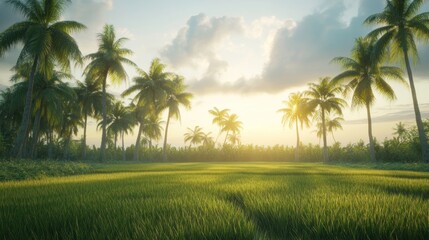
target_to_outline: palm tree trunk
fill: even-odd
[[[138,132],[135,146],[134,157],[134,161],[138,161],[139,159],[140,144],[142,131],[143,129],[143,123],[140,123],[139,129]]]
[[[228,134],[229,136],[229,131],[227,131],[224,141],[223,146],[225,146],[227,140]]]
[[[414,109],[416,118],[416,122],[418,130],[420,143],[422,151],[422,155],[423,161],[428,162],[429,162],[429,150],[427,141],[427,137],[425,133],[424,127],[420,111],[415,87],[413,77],[409,60],[408,54],[406,49],[403,49],[408,76],[411,90]]]
[[[84,161],[86,158],[86,147],[87,149],[86,142],[87,126],[87,118],[88,116],[86,112],[84,115],[84,132],[82,145],[83,149],[83,153],[82,157]]]
[[[48,148],[48,154],[47,158],[50,159],[49,150],[50,144],[49,146],[50,142],[49,135],[49,129],[46,133],[46,144]]]
[[[38,140],[39,131],[40,127],[41,115],[41,108],[39,108],[36,113],[35,120],[33,126],[33,137],[30,152],[30,158],[33,159],[34,159],[35,155],[35,152]]]
[[[116,132],[115,131],[114,138],[114,149],[116,153],[117,147],[117,138],[118,136]]]
[[[299,132],[299,128],[298,119],[296,119],[296,130],[297,140],[295,152],[295,161],[299,161],[299,147],[300,143]]]
[[[52,132],[51,127],[48,131],[47,136],[49,142],[48,145],[49,143],[48,148],[48,159],[52,159],[53,157],[53,145]]]
[[[325,162],[329,161],[329,157],[327,145],[326,129],[325,116],[325,111],[322,107],[322,122],[323,140],[323,145],[324,143],[323,150],[323,158]]]
[[[71,140],[71,132],[69,135],[68,132],[65,138],[63,153],[63,161],[68,160],[70,140]]]
[[[107,74],[106,74],[103,81],[102,86],[102,93],[103,91],[102,98],[102,136],[100,149],[101,157],[101,161],[104,162],[106,157],[105,148],[106,150],[106,121],[107,115],[106,117],[107,111],[107,103],[106,88]]]
[[[331,134],[335,144],[336,142],[337,144],[337,142],[334,136],[333,131],[331,131]]]
[[[34,83],[34,79],[38,64],[38,56],[36,56],[34,60],[30,75],[28,87],[26,95],[25,105],[23,115],[16,140],[15,139],[14,151],[14,155],[19,159],[20,159],[25,151],[24,147],[24,143],[27,136],[29,125],[31,111],[32,99],[32,94]]]
[[[217,142],[219,138],[222,133],[222,131],[220,130],[216,138],[214,145],[216,146]]]
[[[121,133],[122,137],[122,160],[125,161],[126,159],[125,155],[124,140],[124,132]]]
[[[169,110],[167,118],[166,126],[165,131],[163,147],[163,161],[166,162],[167,160],[166,150],[167,144],[167,137],[169,125],[171,114],[170,110]]]
[[[368,123],[368,127],[369,143],[370,157],[371,161],[375,162],[376,161],[375,150],[374,140],[372,132],[372,122],[371,117],[370,108],[369,104],[366,104],[367,113]]]

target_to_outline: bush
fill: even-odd
[[[87,173],[92,171],[93,167],[90,165],[82,163],[63,162],[49,161],[38,161],[22,160],[16,161],[0,161],[0,181],[16,180],[33,179],[37,179],[49,176],[62,176],[75,175]]]

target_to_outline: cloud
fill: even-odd
[[[337,56],[347,56],[352,48],[355,38],[364,35],[369,31],[361,24],[369,12],[376,12],[372,9],[382,6],[380,1],[362,1],[357,16],[352,18],[349,23],[343,21],[343,15],[347,9],[343,3],[332,4],[305,17],[301,21],[297,22],[295,28],[284,27],[278,31],[273,42],[270,58],[261,75],[251,79],[243,79],[237,88],[247,91],[279,92],[287,88],[292,87],[300,86],[312,81],[316,80],[320,77],[333,75],[338,69],[338,67],[330,63],[331,59]]]
[[[272,16],[268,17],[262,17],[253,21],[250,25],[250,26],[246,28],[246,34],[250,37],[256,38],[260,38],[265,32],[267,28],[273,29],[271,28],[277,29],[285,27],[290,29],[295,27],[296,26],[296,22],[291,19],[287,21],[282,20],[278,18],[275,16]]]
[[[409,121],[407,120],[413,121],[415,118],[415,113],[412,105],[410,104],[403,104],[405,105],[401,105],[395,106],[395,107],[392,112],[392,109],[384,109],[388,111],[388,112],[383,114],[379,116],[372,117],[372,122],[375,123],[388,122]],[[419,104],[419,106],[422,116],[422,118],[429,118],[429,103],[422,103],[424,104]],[[364,124],[368,123],[366,118],[361,118],[363,119],[351,120],[344,122],[347,124]],[[379,110],[383,110],[383,109],[379,109]]]
[[[282,20],[274,16],[269,17],[262,17],[253,21],[247,28],[246,33],[247,36],[253,38],[264,38],[265,40],[263,45],[264,51],[264,59],[269,60],[270,55],[275,38],[278,30],[284,28],[289,30],[293,30],[297,25],[296,21],[292,20],[293,19]]]
[[[223,87],[219,84],[218,80],[222,74],[226,71],[228,67],[228,63],[225,61],[220,60],[216,59],[211,59],[208,67],[202,78],[202,79],[194,81],[190,86],[190,90],[194,92],[198,92],[199,94],[204,93],[218,92],[227,90],[227,88]]]
[[[288,88],[301,86],[325,76],[333,76],[340,71],[339,66],[330,63],[333,58],[339,56],[349,56],[356,37],[364,36],[370,31],[371,27],[363,25],[363,21],[370,15],[382,11],[386,2],[382,0],[363,0],[359,2],[357,15],[346,21],[345,15],[348,11],[344,1],[329,2],[323,7],[308,15],[298,22],[291,20],[282,21],[274,17],[265,17],[254,21],[246,27],[246,38],[255,38],[266,36],[264,45],[266,52],[270,51],[265,65],[261,73],[252,77],[242,77],[233,82],[223,82],[219,81],[220,74],[215,75],[206,73],[199,81],[196,81],[190,85],[202,93],[225,92],[257,93],[261,92],[274,93],[280,92]],[[420,49],[421,62],[415,68],[415,74],[417,79],[427,78],[427,70],[429,66],[429,48],[425,47]],[[264,32],[267,26],[278,26],[276,31]],[[206,51],[200,51],[199,54],[204,55]],[[217,73],[221,73],[225,69],[221,68]],[[188,63],[183,60],[183,64]]]
[[[190,17],[185,28],[180,29],[177,35],[173,40],[172,43],[167,45],[161,52],[161,56],[167,60],[172,66],[177,67],[188,65],[198,65],[198,61],[207,61],[209,62],[216,59],[216,51],[222,44],[224,40],[225,40],[234,34],[243,32],[243,21],[241,18],[229,17],[214,17],[210,18],[204,14],[201,14]]]
[[[339,72],[338,66],[329,63],[335,56],[349,56],[351,50],[353,46],[355,38],[366,35],[371,29],[371,27],[363,25],[363,21],[370,15],[382,11],[386,2],[379,0],[361,0],[359,6],[357,16],[353,17],[349,23],[345,23],[342,19],[343,15],[347,11],[344,4],[333,4],[323,9],[305,17],[294,28],[284,27],[278,31],[274,40],[270,57],[268,62],[261,75],[252,79],[242,80],[240,85],[235,86],[240,90],[251,91],[278,92],[290,87],[300,86],[324,76],[333,76]],[[420,63],[415,66],[415,74],[418,79],[427,79],[427,69],[429,69],[429,49],[427,46],[419,48]],[[428,6],[423,7],[424,12]]]
[[[290,19],[282,20],[275,17],[265,17],[258,19],[247,25],[237,18],[209,18],[203,14],[191,17],[188,22],[186,27],[181,29],[172,43],[165,47],[161,54],[177,67],[195,64],[202,60],[209,63],[206,73],[198,80],[190,84],[192,88],[202,93],[223,92],[230,92],[253,93],[264,92],[273,93],[280,92],[290,87],[300,86],[324,76],[331,76],[339,71],[338,66],[329,63],[335,56],[348,56],[353,46],[355,38],[367,34],[369,29],[362,24],[364,19],[370,14],[381,11],[385,2],[381,0],[374,1],[364,0],[360,2],[357,16],[353,17],[349,22],[345,22],[344,15],[348,10],[343,1],[328,2],[324,7],[306,16],[301,20],[297,22]],[[224,82],[220,81],[220,77],[228,63],[223,60],[217,59],[214,53],[222,41],[234,32],[242,33],[245,28],[243,37],[249,38],[261,38],[264,45],[267,61],[260,74],[250,77],[240,77],[236,81]],[[271,25],[270,31],[265,30]],[[220,60],[225,63],[219,65]]]
[[[232,17],[209,17],[204,14],[199,14],[189,18],[185,27],[179,30],[176,36],[171,43],[165,46],[161,51],[161,57],[166,60],[169,64],[175,68],[187,67],[198,68],[206,68],[201,78],[192,82],[190,86],[191,90],[200,93],[206,93],[220,91],[224,91],[226,88],[221,86],[218,81],[221,75],[226,72],[229,66],[228,63],[220,58],[217,53],[219,49],[226,46],[226,41],[231,37],[238,34],[243,34],[245,31],[244,21],[240,18]]]
[[[195,16],[190,17],[185,27],[179,30],[176,36],[171,43],[164,47],[161,52],[161,56],[172,66],[176,68],[185,68],[187,67],[205,69],[200,77],[191,80],[190,86],[191,90],[201,94],[219,92],[233,92],[237,86],[236,83],[226,82],[220,80],[227,71],[229,67],[229,63],[220,57],[216,52],[230,48],[234,48],[233,43],[226,41],[235,35],[240,38],[257,39],[265,39],[264,48],[268,59],[272,43],[277,29],[284,27],[290,29],[295,26],[295,22],[291,20],[284,21],[273,16],[269,17],[263,17],[255,20],[249,24],[245,23],[242,18],[230,17],[209,17],[204,14],[200,14]],[[241,82],[240,80],[235,82]]]

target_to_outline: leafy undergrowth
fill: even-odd
[[[429,173],[421,172],[376,170],[317,164],[245,163],[183,163],[179,164],[116,164],[96,166],[95,174],[35,180],[0,182],[0,239],[192,239],[429,239]]]
[[[0,161],[0,181],[20,180],[31,179],[38,179],[46,177],[75,175],[87,173],[91,172],[93,169],[89,164],[69,162],[47,161],[41,161],[21,160],[19,161]]]

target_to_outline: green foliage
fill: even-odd
[[[85,60],[90,60],[90,63],[86,67],[84,71],[86,77],[94,80],[102,86],[102,102],[101,107],[102,123],[101,152],[100,157],[103,162],[106,157],[107,132],[106,128],[107,116],[107,97],[106,88],[108,79],[114,83],[120,83],[127,80],[128,76],[124,68],[124,64],[137,68],[137,65],[126,57],[130,56],[133,52],[129,49],[121,47],[126,39],[127,38],[121,38],[117,39],[116,36],[114,26],[106,24],[103,29],[102,33],[98,34],[98,43],[99,47],[97,52],[85,56]]]
[[[424,161],[429,162],[429,149],[428,142],[421,116],[411,67],[410,58],[418,59],[418,53],[417,49],[418,41],[428,42],[429,38],[429,12],[419,12],[425,0],[389,0],[382,12],[371,15],[365,20],[365,24],[382,25],[371,31],[367,36],[377,41],[374,47],[374,51],[373,55],[384,55],[386,52],[390,54],[390,60],[401,59],[401,62],[405,63],[412,97],[421,148],[422,157]]]
[[[298,164],[268,163],[224,164],[185,163],[181,164],[125,164],[98,165],[96,174],[26,181],[0,183],[0,238],[7,239],[226,239],[429,239],[429,224],[425,209],[429,209],[428,196],[429,174],[420,172],[373,170],[356,167],[335,166],[320,164]]]
[[[214,147],[212,142],[198,147],[167,147],[166,153],[169,157],[167,161],[174,162],[272,162],[291,162],[296,161],[295,156],[295,148],[281,145],[271,146],[243,145],[233,145],[227,144],[222,147]],[[415,126],[408,127],[403,124],[397,124],[401,126],[399,133],[395,127],[396,136],[391,139],[386,139],[381,142],[375,141],[375,146],[377,162],[384,163],[392,162],[405,163],[416,163],[422,161],[420,144],[419,143],[417,130]],[[329,147],[330,162],[335,163],[341,162],[354,163],[365,163],[370,162],[368,151],[369,146],[362,141],[349,144],[343,146],[338,142]],[[300,157],[298,162],[321,162],[323,159],[323,149],[318,145],[307,144],[306,145],[300,144]],[[157,146],[151,146],[146,143],[141,145],[138,151],[139,155],[138,161],[147,162],[158,162],[162,161],[162,149]],[[81,161],[82,146],[80,141],[75,140],[68,143],[68,151],[67,160]],[[107,149],[106,160],[111,162],[119,161],[123,161],[122,148],[115,148],[112,143]],[[52,159],[64,160],[63,152],[65,145],[64,141],[57,141],[52,144]],[[87,154],[86,161],[98,161],[99,149],[94,146],[92,148],[86,147]],[[39,142],[37,156],[40,159],[44,159],[48,156],[49,146]],[[137,160],[132,157],[136,147],[132,145],[125,149],[125,161]],[[429,119],[425,119],[424,123],[426,127],[426,132],[429,136]],[[1,155],[5,157],[8,155]]]
[[[270,146],[242,145],[236,146],[226,145],[222,148],[207,147],[189,148],[188,147],[182,148],[171,148],[169,153],[170,161],[177,162],[195,162],[197,158],[199,162],[258,162],[262,161],[267,162],[289,162],[294,161],[294,157],[295,151],[293,147],[282,146],[278,145],[272,147]],[[321,161],[321,150],[319,146],[310,145],[306,146],[302,146],[302,156],[299,161],[307,162],[306,161],[310,162]]]
[[[2,156],[6,155],[6,143],[3,136],[2,132],[0,130],[0,156]]]
[[[29,179],[38,179],[50,176],[63,176],[83,174],[91,172],[94,169],[90,165],[82,163],[67,162],[45,161],[37,161],[22,160],[18,161],[0,161],[0,181],[20,180]]]

